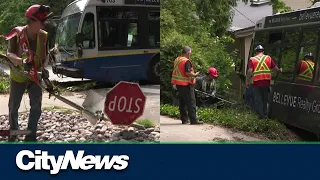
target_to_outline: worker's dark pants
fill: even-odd
[[[19,83],[11,79],[10,84],[10,88],[9,109],[9,117],[10,129],[13,130],[17,130],[19,129],[18,120],[18,109],[19,109],[22,98],[25,91],[27,89],[29,96],[31,109],[30,110],[28,125],[28,129],[32,132],[31,134],[26,136],[25,139],[27,141],[36,141],[36,139],[37,125],[41,115],[42,95],[42,89],[34,82],[29,81],[24,83]]]
[[[261,119],[266,117],[267,115],[267,107],[268,101],[269,95],[268,97],[269,91],[269,86],[264,86],[266,87],[254,87],[254,95],[255,105],[255,109]]]
[[[190,120],[190,122],[195,122],[197,121],[196,116],[196,101],[195,94],[194,85],[182,86],[178,86],[178,85],[176,86],[179,94],[179,103],[180,117],[183,122],[186,121],[188,121],[188,116]]]
[[[254,103],[255,105],[254,99],[254,95],[253,84],[249,84],[251,85],[246,89],[245,98],[245,103],[253,109],[251,110],[254,110],[255,112],[255,108]]]

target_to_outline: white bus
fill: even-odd
[[[55,46],[58,51],[55,57],[56,62],[53,66],[53,72],[56,74],[61,74],[68,77],[88,79],[105,82],[134,81],[147,80],[158,84],[160,80],[159,74],[160,66],[160,0],[76,0],[67,6],[63,12],[57,30],[55,40]]]

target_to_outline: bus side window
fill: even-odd
[[[288,46],[283,48],[282,49],[281,58],[281,62],[280,67],[284,68],[283,69],[283,72],[279,74],[279,80],[288,81],[286,82],[290,82],[294,79],[293,78],[296,62],[296,53],[297,49],[296,46]]]
[[[156,11],[150,11],[148,15],[149,27],[149,33],[148,37],[149,41],[149,46],[154,47],[159,47],[160,45],[160,11],[158,10]]]
[[[278,48],[271,48],[273,49],[268,49],[266,50],[266,54],[270,56],[276,65],[278,65],[279,61],[278,62],[280,51],[280,49]],[[271,71],[272,75],[272,78],[275,78],[277,73],[275,71]]]
[[[98,39],[100,39],[99,48],[104,49],[124,49],[134,47],[136,48],[139,44],[138,33],[139,32],[138,27],[138,12],[136,8],[132,7],[100,7],[98,8],[99,30],[98,28],[99,35]]]
[[[280,44],[282,40],[282,32],[273,32],[269,34],[269,39],[268,44]]]
[[[138,45],[138,32],[137,27],[138,29],[137,23],[129,23],[131,24],[127,24],[127,47],[134,47]]]
[[[299,60],[297,64],[296,78],[296,82],[301,83],[310,83],[312,80],[315,67],[315,60],[308,59],[304,59],[304,57],[307,53],[311,52],[315,57],[317,47],[315,45],[313,46],[305,46],[300,47],[299,58]]]
[[[301,43],[310,43],[314,44],[317,43],[318,39],[318,28],[315,28],[311,29],[304,29],[303,34],[303,38]]]
[[[283,70],[283,72],[281,73],[279,73],[279,80],[290,82],[294,81],[293,80],[294,74],[295,74],[297,55],[298,48],[296,47],[298,46],[300,30],[294,29],[292,30],[285,31],[285,36],[282,44],[283,46],[281,54],[281,57],[280,66]]]
[[[254,50],[255,47],[259,45],[261,45],[265,47],[267,36],[267,32],[256,32],[255,35],[253,45],[253,50]],[[253,51],[252,51],[252,56],[256,55],[254,53],[254,51]]]
[[[316,66],[315,68],[316,60],[316,59],[304,59],[304,56],[308,53],[312,53],[312,55],[316,58],[317,45],[318,39],[319,27],[313,27],[311,28],[304,28],[302,34],[302,39],[299,51],[299,60],[297,65],[297,69],[296,74],[297,72],[296,81],[298,83],[309,84],[312,82],[313,76],[315,72]],[[317,73],[315,77],[316,79],[317,77]]]
[[[82,29],[83,37],[84,37],[83,46],[84,49],[91,49],[95,47],[95,37],[94,20],[94,14],[92,13],[87,13],[85,16],[83,23]]]

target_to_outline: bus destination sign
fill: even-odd
[[[289,25],[307,23],[316,22],[320,20],[320,8],[316,8],[312,9],[306,10],[296,12],[288,13],[281,15],[270,16],[266,17],[265,28],[279,26]]]
[[[125,4],[135,4],[139,5],[137,4],[144,5],[160,5],[160,0],[125,0]]]

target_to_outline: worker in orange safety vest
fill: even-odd
[[[25,90],[27,90],[29,95],[31,107],[29,117],[28,128],[31,132],[31,134],[25,136],[25,141],[37,141],[36,135],[38,122],[41,116],[42,89],[39,85],[41,82],[41,77],[38,77],[39,72],[42,72],[42,75],[46,74],[47,77],[49,73],[43,68],[48,64],[47,49],[47,32],[43,30],[44,24],[48,17],[51,15],[49,6],[41,5],[33,5],[26,10],[25,14],[27,25],[15,27],[6,35],[5,39],[9,41],[9,49],[8,47],[7,55],[10,60],[19,70],[28,72],[28,73],[32,80],[14,71],[10,71],[10,84],[9,109],[9,116],[10,130],[18,130],[19,127],[18,122],[18,110]],[[9,141],[14,141],[18,138],[15,136],[9,137]]]
[[[250,58],[250,62],[249,63],[246,83],[247,87],[248,88],[250,84],[251,76],[252,75],[255,106],[255,110],[258,114],[260,119],[266,118],[267,114],[267,109],[269,93],[270,84],[272,76],[271,71],[271,69],[274,69],[279,72],[282,72],[282,68],[279,69],[270,56],[264,54],[264,50],[263,46],[259,45],[255,48],[256,56]]]
[[[191,53],[191,48],[187,46],[182,51],[182,52],[181,56],[177,57],[174,62],[174,70],[173,70],[171,82],[178,91],[179,101],[180,119],[182,120],[182,124],[188,124],[190,119],[190,124],[203,124],[203,122],[202,121],[198,121],[196,117],[196,106],[195,89],[195,85],[196,81],[195,79],[199,74],[199,72],[195,73],[194,72],[194,67],[190,59]],[[189,116],[189,121],[188,119]]]
[[[304,56],[304,60],[300,61],[297,66],[297,75],[298,73],[297,79],[300,80],[307,81],[311,81],[313,77],[314,65],[315,65],[313,61],[314,61],[314,57],[311,52],[309,52]]]

